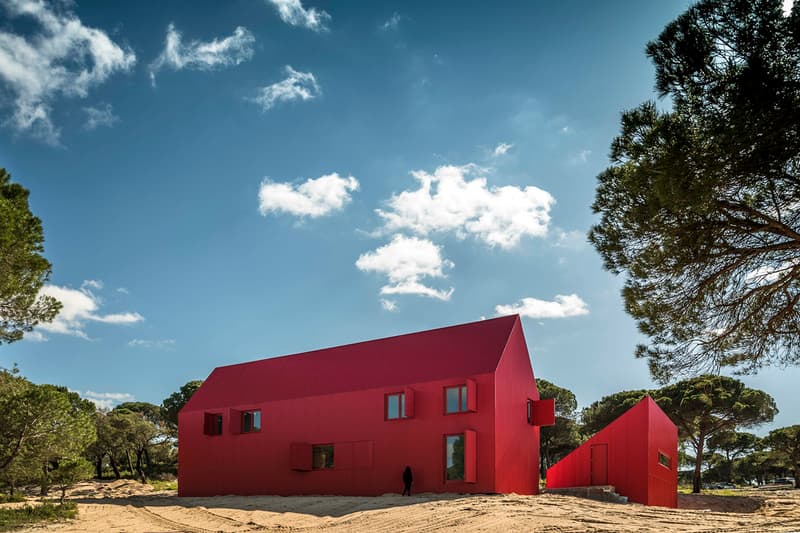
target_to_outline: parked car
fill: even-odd
[[[791,477],[784,477],[782,478],[778,478],[773,481],[772,484],[789,484],[794,485],[795,481],[795,479]]]

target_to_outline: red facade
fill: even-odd
[[[676,427],[649,395],[548,470],[546,478],[546,488],[562,488],[598,485],[613,485],[617,493],[628,497],[629,501],[650,505],[669,507],[677,507],[678,432]]]
[[[225,367],[216,368],[179,414],[179,493],[184,496],[231,494],[310,494],[377,495],[402,491],[402,471],[407,464],[413,469],[415,492],[515,493],[532,494],[538,493],[539,427],[552,419],[552,402],[539,400],[520,319],[517,315]]]

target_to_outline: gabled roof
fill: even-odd
[[[495,371],[519,316],[514,315],[493,319],[363,342],[216,368],[184,407],[185,411],[208,409],[381,387],[406,385],[442,379],[463,377]]]

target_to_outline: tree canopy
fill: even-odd
[[[583,434],[588,437],[596,433],[611,423],[629,409],[635,405],[651,392],[647,390],[637,390],[623,391],[606,396],[583,409],[581,413],[582,429]]]
[[[719,433],[741,428],[746,428],[772,421],[778,410],[773,398],[764,391],[749,388],[739,380],[724,376],[705,375],[678,382],[655,391],[655,399],[658,404],[678,427],[680,437],[686,439],[695,450],[695,470],[693,478],[693,492],[698,493],[701,487],[701,470],[707,440]]]
[[[787,427],[779,428],[771,431],[766,439],[767,444],[776,452],[784,456],[790,465],[794,475],[795,484],[795,488],[800,488],[800,424]]]
[[[680,374],[714,371],[726,366],[748,373],[768,364],[796,364],[800,363],[800,101],[800,10],[796,5],[789,17],[783,14],[781,0],[703,0],[667,26],[658,38],[647,45],[647,54],[655,65],[657,90],[670,101],[662,112],[653,101],[623,113],[620,134],[611,144],[611,166],[598,176],[599,183],[593,208],[602,218],[590,231],[590,239],[603,258],[606,269],[627,275],[623,293],[626,308],[651,343],[637,347],[636,356],[648,358],[653,376],[665,382]]]
[[[573,392],[567,389],[558,386],[544,379],[537,378],[536,383],[540,398],[545,399],[551,398],[555,399],[556,416],[554,425],[541,427],[540,432],[540,477],[544,478],[548,468],[579,446],[581,438],[576,418],[577,400]]]
[[[173,428],[177,428],[178,422],[178,413],[204,382],[201,380],[192,380],[180,387],[179,391],[174,392],[162,402],[162,408],[166,420]]]
[[[40,291],[51,273],[51,265],[43,256],[43,231],[40,219],[31,213],[28,202],[29,191],[17,183],[12,183],[10,175],[4,168],[0,168],[0,344],[20,340],[25,332],[30,332],[37,323],[53,320],[62,305],[52,297],[41,295]]]

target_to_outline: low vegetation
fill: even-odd
[[[77,504],[73,502],[68,502],[60,504],[46,503],[12,508],[0,508],[0,531],[9,531],[24,526],[42,522],[50,522],[68,519],[74,519],[77,515]]]

